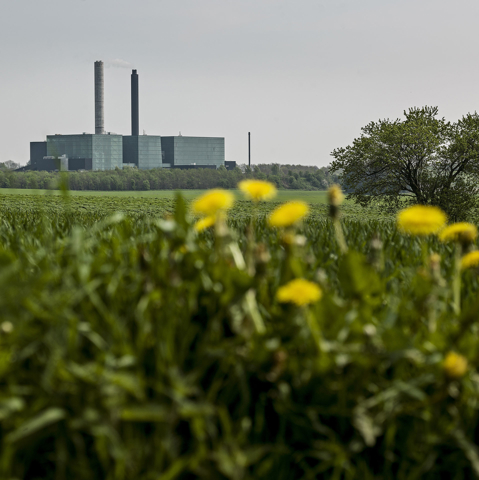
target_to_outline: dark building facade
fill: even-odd
[[[145,169],[162,168],[162,140],[160,136],[140,135],[142,136],[123,136],[123,163],[136,165],[138,169]]]
[[[33,169],[37,169],[37,163],[43,159],[43,157],[47,156],[47,144],[46,140],[41,142],[30,142],[30,163]]]
[[[224,138],[220,137],[199,137],[174,136],[170,137],[162,137],[163,162],[169,164],[173,167],[184,166],[198,167],[211,166],[218,167],[225,164],[225,145]]]

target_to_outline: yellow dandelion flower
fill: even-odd
[[[463,377],[467,371],[468,365],[467,359],[463,356],[454,352],[449,352],[446,356],[443,362],[443,369],[447,377],[453,379],[457,379]]]
[[[467,242],[471,242],[475,240],[477,236],[477,230],[476,226],[470,223],[464,222],[460,222],[451,225],[442,230],[439,235],[439,239],[444,242],[453,241],[461,242],[462,243]]]
[[[434,206],[414,205],[399,212],[397,216],[397,222],[399,229],[406,233],[414,235],[427,235],[436,233],[442,229],[447,220],[446,214],[439,208]]]
[[[328,200],[330,205],[336,206],[340,205],[343,201],[344,200],[344,196],[343,194],[340,186],[336,184],[333,184],[328,190]]]
[[[214,189],[207,192],[198,198],[193,202],[192,207],[194,213],[209,216],[213,216],[222,211],[226,211],[232,207],[234,200],[233,194],[225,190],[218,189]]]
[[[461,269],[465,269],[469,268],[478,267],[479,265],[479,250],[473,250],[462,257],[461,262]]]
[[[273,211],[270,215],[268,221],[269,225],[273,227],[287,227],[292,225],[303,219],[309,212],[309,207],[305,202],[299,201],[291,201],[280,206]]]
[[[277,300],[281,303],[293,303],[298,306],[302,306],[316,302],[320,300],[322,296],[322,291],[318,285],[304,279],[295,279],[278,289],[276,296]]]
[[[195,223],[194,228],[197,232],[201,232],[206,229],[214,225],[215,223],[215,217],[213,216],[209,216],[203,218],[199,220]]]
[[[276,186],[271,183],[266,181],[256,180],[243,180],[238,184],[238,188],[246,195],[246,197],[256,202],[263,200],[267,200],[275,197],[277,192]]]

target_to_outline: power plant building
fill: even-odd
[[[79,135],[55,135],[47,136],[46,146],[47,148],[47,156],[56,158],[65,154],[69,161],[69,170],[89,169],[96,170],[112,170],[116,168],[123,168],[122,136],[113,134],[81,134]],[[72,167],[76,166],[78,168],[70,168],[70,163]]]
[[[27,168],[34,170],[111,170],[128,166],[135,166],[139,169],[170,168],[217,168],[225,163],[225,143],[223,137],[204,137],[139,135],[139,96],[137,71],[133,69],[131,77],[131,135],[127,136],[104,132],[104,95],[103,62],[97,61],[94,66],[95,108],[95,134],[48,135],[45,142],[30,142],[30,164]]]
[[[123,136],[123,161],[125,164],[134,165],[139,169],[163,168],[162,145],[162,137],[158,136],[146,136],[148,135],[137,136],[131,135],[133,136]]]
[[[168,164],[181,167],[190,166],[213,166],[218,167],[225,164],[225,147],[224,138],[218,137],[199,137],[177,136],[162,137],[163,161]]]

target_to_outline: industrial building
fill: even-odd
[[[225,151],[224,138],[216,137],[198,137],[176,136],[170,136],[161,138],[163,155],[163,161],[168,164],[175,166],[191,166],[208,165],[218,167],[225,164]]]
[[[27,168],[33,170],[110,170],[127,166],[134,166],[140,169],[167,168],[217,168],[225,164],[225,143],[223,137],[204,137],[139,135],[139,84],[137,71],[133,70],[131,76],[131,135],[125,136],[104,131],[104,86],[103,61],[97,61],[94,65],[95,107],[95,134],[48,135],[45,142],[30,142],[30,162]],[[228,168],[235,168],[231,164],[236,162],[228,162]]]

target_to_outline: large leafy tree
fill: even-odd
[[[457,123],[448,122],[443,118],[438,118],[438,107],[427,107],[420,108],[412,108],[404,112],[405,119],[392,121],[388,119],[371,122],[363,128],[361,136],[353,140],[352,145],[334,150],[331,154],[334,158],[330,169],[338,172],[344,188],[349,192],[349,196],[362,206],[377,202],[392,209],[411,203],[438,205],[444,209],[452,219],[464,218],[479,208],[479,117],[477,113],[464,115]]]

